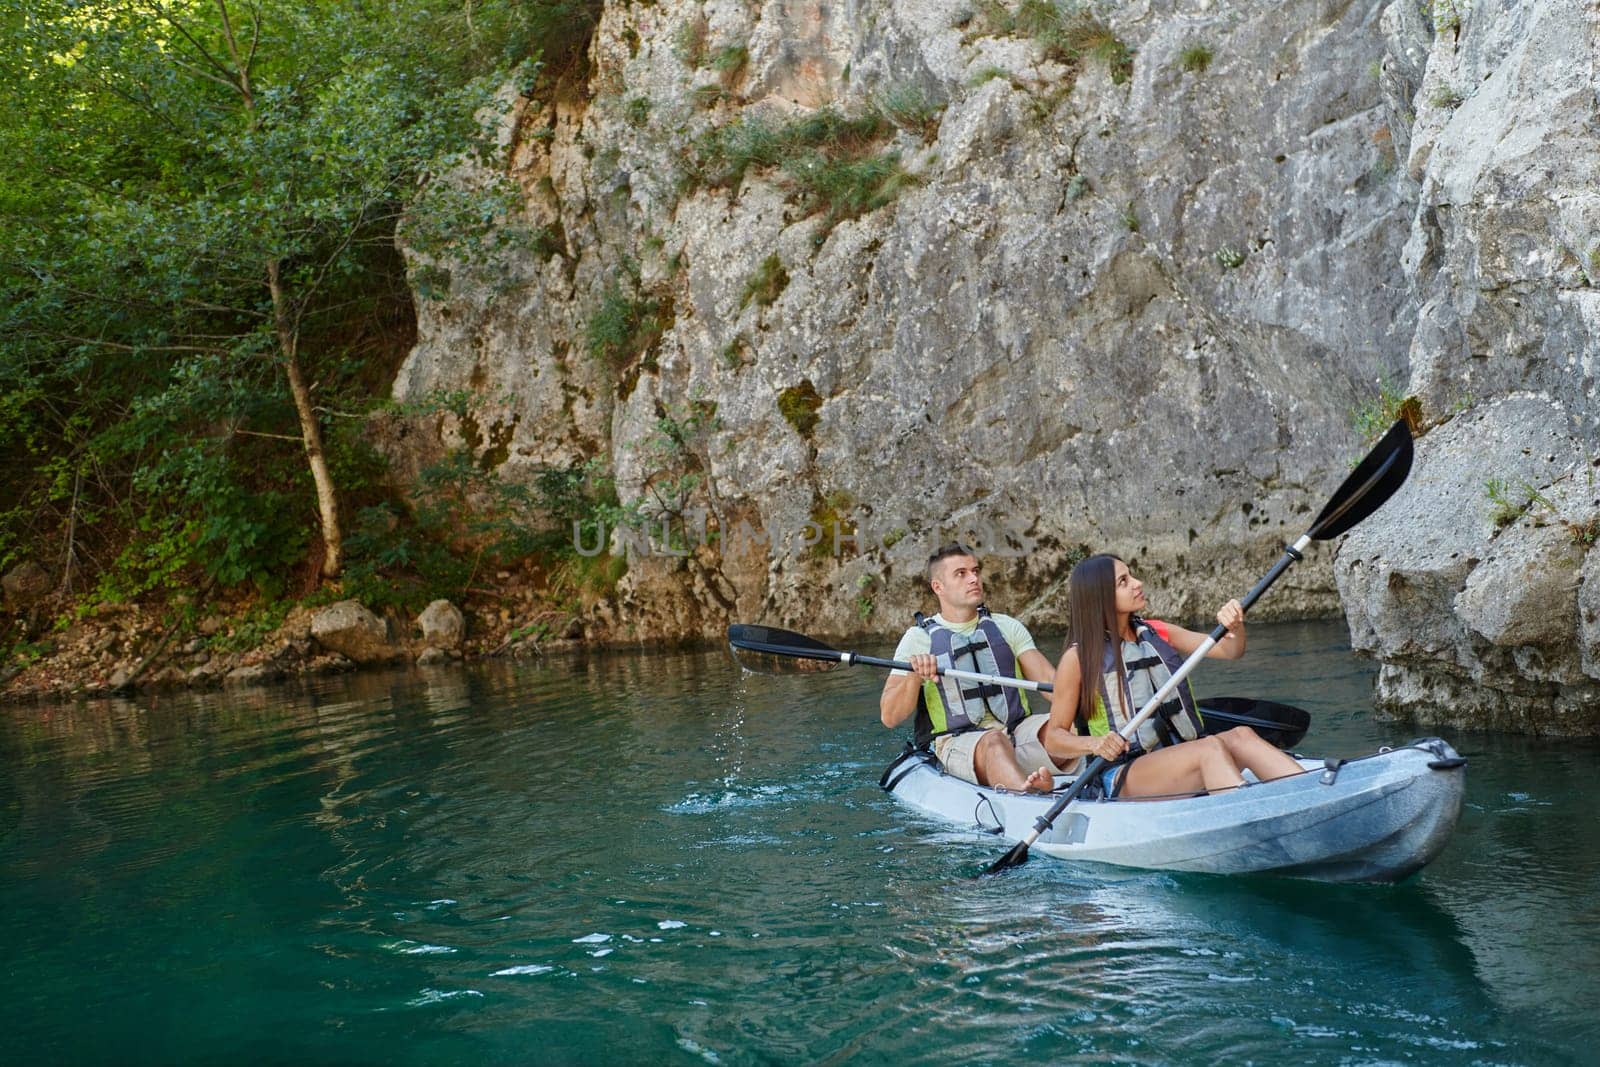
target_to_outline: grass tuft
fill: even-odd
[[[1192,44],[1187,46],[1179,52],[1177,59],[1179,69],[1186,73],[1203,73],[1208,69],[1214,57],[1212,50],[1203,44]]]
[[[765,307],[774,303],[788,283],[789,278],[777,253],[772,253],[765,258],[747,281],[741,299],[740,306],[741,310],[753,302],[758,306]]]

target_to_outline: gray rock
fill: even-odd
[[[1431,431],[1417,443],[1415,468],[1405,488],[1343,540],[1335,566],[1354,645],[1384,662],[1377,681],[1378,704],[1387,714],[1427,722],[1552,734],[1600,729],[1600,695],[1593,648],[1594,624],[1585,620],[1583,605],[1591,603],[1595,550],[1584,545],[1580,531],[1600,517],[1600,501],[1590,483],[1589,442],[1573,433],[1565,410],[1547,399],[1522,395],[1480,406]],[[1513,517],[1506,505],[1525,504]]]
[[[418,617],[417,625],[421,632],[424,644],[435,649],[453,649],[461,646],[465,633],[465,619],[461,611],[448,600],[438,599],[429,604]]]
[[[244,685],[262,684],[275,678],[275,672],[266,665],[256,664],[236,667],[225,674],[225,681],[230,684],[240,684]]]
[[[417,657],[416,662],[418,666],[433,666],[451,662],[450,653],[444,649],[434,646],[429,646]]]
[[[1546,731],[1588,729],[1599,650],[1594,552],[1574,534],[1600,507],[1592,490],[1600,412],[1600,139],[1596,138],[1599,18],[1591,0],[1475,0],[1438,33],[1415,0],[1148,2],[1097,7],[1134,56],[1125,81],[1093,58],[1069,69],[1024,34],[1000,31],[969,3],[911,0],[860,18],[838,5],[710,5],[664,0],[647,17],[613,2],[598,24],[588,85],[554,103],[503,94],[501,132],[530,222],[553,236],[534,253],[520,244],[487,263],[440,263],[449,287],[416,297],[419,339],[393,383],[397,400],[465,390],[471,410],[381,422],[377,438],[401,477],[460,447],[510,483],[604,455],[623,505],[680,522],[675,531],[610,531],[604,545],[629,563],[614,591],[572,623],[588,639],[714,637],[734,618],[829,632],[896,631],[928,599],[920,561],[948,535],[976,536],[990,573],[990,601],[1036,624],[1060,623],[1067,569],[1085,549],[1115,549],[1132,560],[1161,615],[1198,622],[1256,580],[1362,452],[1350,416],[1376,399],[1378,380],[1417,396],[1426,435],[1404,520],[1398,500],[1352,535],[1333,570],[1323,549],[1283,577],[1254,617],[1331,613],[1341,592],[1356,643],[1380,658],[1379,702],[1394,713]],[[778,125],[832,102],[855,113],[888,90],[914,86],[941,103],[930,138],[899,128],[881,143],[916,178],[886,205],[827,230],[784,169],[752,167],[736,190],[684,183],[681,162],[705,133],[744,118]],[[647,356],[620,368],[588,356],[588,323],[604,300],[645,295],[669,325]],[[741,79],[705,107],[716,72],[687,69],[673,35],[704,14],[711,49],[739,43],[750,57]],[[1555,511],[1497,527],[1483,495],[1486,480],[1537,490]],[[789,281],[769,299],[751,300],[749,283],[774,255]],[[1197,43],[1212,51],[1204,71],[1179,61]],[[648,122],[625,102],[648,98]]]
[[[682,538],[637,537],[626,577],[588,632],[615,639],[718,635],[732,616],[799,623],[830,633],[900,625],[928,600],[921,563],[941,536],[984,533],[995,602],[1044,623],[1059,621],[1064,574],[1086,545],[1130,555],[1168,615],[1201,619],[1256,580],[1360,450],[1348,419],[1379,377],[1402,378],[1415,315],[1400,276],[1408,187],[1376,174],[1388,104],[1370,69],[1385,53],[1381,0],[1334,4],[1261,0],[1198,9],[1171,1],[1106,7],[1110,29],[1134,51],[1131,79],[1119,84],[1099,59],[1069,72],[1026,35],[957,24],[952,4],[893,5],[864,20],[823,4],[717,9],[711,44],[745,43],[751,60],[735,95],[708,111],[692,95],[711,73],[687,75],[671,36],[698,12],[687,0],[664,0],[657,18],[602,18],[594,46],[593,103],[514,103],[513,124],[552,132],[520,141],[512,162],[533,222],[563,234],[562,248],[451,268],[447,296],[417,299],[419,340],[394,382],[397,400],[465,389],[472,411],[394,425],[381,442],[401,473],[461,446],[512,482],[598,454],[610,457],[622,503],[659,511],[663,489],[694,475],[688,506],[720,533],[685,555]],[[915,130],[894,130],[881,144],[918,177],[887,206],[824,231],[782,168],[752,168],[736,192],[681,185],[679,161],[705,131],[743,117],[780,124],[831,101],[855,112],[890,88],[916,85],[945,104],[928,145]],[[586,354],[588,318],[616,285],[633,295],[630,261],[643,288],[672,306],[672,324],[645,362],[621,373]],[[1257,616],[1326,614],[1337,606],[1324,554],[1275,587]],[[790,280],[767,306],[746,297],[747,281],[775,254]],[[816,424],[803,429],[785,417],[779,399],[805,382],[816,393]],[[683,424],[697,405],[716,414],[663,447],[661,415]],[[831,517],[877,532],[832,552]],[[1213,49],[1211,69],[1186,73],[1178,59],[1195,42]],[[649,96],[647,128],[627,120],[623,95]],[[742,522],[769,542],[735,537]],[[1011,76],[974,78],[992,66]]]
[[[51,592],[53,581],[50,572],[33,560],[24,560],[9,570],[0,579],[0,587],[3,591],[6,605],[14,610],[26,610],[34,606]]]
[[[312,639],[323,648],[341,655],[358,664],[372,664],[392,661],[403,652],[390,641],[387,623],[355,600],[345,600],[329,606],[316,613],[311,624]]]
[[[1579,639],[1581,650],[1581,665],[1585,674],[1592,679],[1600,680],[1600,549],[1592,546],[1586,555],[1581,571],[1578,597]]]

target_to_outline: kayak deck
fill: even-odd
[[[1141,868],[1235,874],[1263,873],[1336,882],[1397,882],[1434,859],[1448,842],[1460,814],[1465,782],[1464,759],[1442,739],[1427,738],[1350,761],[1327,761],[1295,757],[1308,773],[1219,793],[1148,799],[1073,800],[1031,848],[1061,859],[1087,860]],[[1058,799],[1053,795],[1018,793],[974,785],[942,772],[930,755],[912,754],[893,765],[882,780],[885,788],[906,804],[950,822],[1018,841]],[[1057,790],[1070,786],[1071,778],[1057,777]]]

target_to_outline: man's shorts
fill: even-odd
[[[1043,728],[1050,716],[1042,713],[1029,716],[1018,725],[1012,736],[1017,760],[1026,774],[1042,767],[1050,770],[1052,774],[1067,773],[1078,770],[1082,760],[1074,760],[1066,768],[1058,767],[1045,751],[1041,738]],[[976,748],[987,730],[970,730],[964,733],[945,735],[934,740],[934,753],[949,774],[978,785],[974,762]],[[997,725],[993,729],[1004,729]]]

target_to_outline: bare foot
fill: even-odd
[[[1048,793],[1052,791],[1054,786],[1053,776],[1047,768],[1039,768],[1029,775],[1024,784],[1024,789],[1031,792]]]

